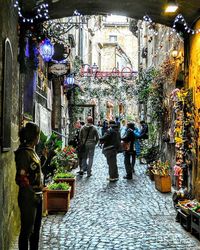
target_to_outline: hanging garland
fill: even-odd
[[[130,100],[134,95],[134,86],[133,88],[134,82],[132,81],[127,81],[117,77],[110,77],[102,79],[96,78],[86,77],[82,77],[80,81],[84,92],[86,93],[85,96],[86,97],[88,101],[92,99],[90,98],[95,98],[100,99],[102,98],[114,100],[121,102],[125,102],[125,100]]]

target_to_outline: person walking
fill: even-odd
[[[121,123],[122,123],[120,129],[120,134],[121,138],[125,136],[127,128],[126,124],[126,120],[123,119]]]
[[[108,122],[106,118],[103,122],[102,129],[102,136],[105,134],[108,128]]]
[[[92,172],[93,159],[94,157],[95,147],[99,140],[99,135],[97,130],[93,124],[93,118],[90,116],[88,116],[87,120],[87,124],[82,127],[80,131],[80,144],[83,145],[84,145],[84,152],[83,150],[81,151],[80,149],[80,154],[82,154],[82,167],[84,172],[87,171],[87,176],[89,177],[92,175],[91,170]]]
[[[109,128],[105,134],[100,139],[100,143],[103,144],[103,154],[105,155],[109,169],[109,176],[108,180],[111,181],[117,181],[119,178],[117,163],[117,154],[120,148],[121,144],[120,139],[120,135],[118,125],[115,123],[116,122],[111,120],[109,123]]]
[[[144,120],[140,121],[141,128],[140,133],[140,139],[148,139],[148,126]]]
[[[132,175],[134,171],[135,172],[134,168],[136,157],[136,153],[134,145],[135,140],[135,136],[134,133],[135,127],[134,123],[130,122],[127,125],[127,130],[125,135],[121,140],[127,145],[124,151],[124,161],[126,172],[126,176],[124,176],[124,179],[132,179]]]
[[[18,200],[18,204],[20,209],[21,217],[21,226],[19,238],[18,243],[19,250],[28,250],[30,245],[30,250],[38,250],[40,229],[42,217],[42,178],[40,160],[39,156],[35,153],[35,146],[38,145],[40,132],[39,128],[36,124],[29,122],[19,132],[20,144],[18,148],[15,152],[16,172],[16,182],[19,187]]]
[[[81,175],[83,175],[83,170],[82,161],[83,153],[81,151],[80,144],[81,146],[80,139],[80,131],[82,127],[83,127],[85,123],[81,121],[78,121],[76,125],[76,131],[74,141],[75,142],[74,147],[76,151],[78,157],[78,161],[79,169],[80,169],[78,173]]]

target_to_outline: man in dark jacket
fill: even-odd
[[[80,143],[81,145],[85,145],[85,151],[82,156],[82,161],[83,171],[87,171],[87,176],[90,177],[91,175],[91,171],[93,162],[95,147],[99,140],[99,135],[97,130],[93,124],[93,119],[90,115],[87,119],[87,124],[85,125],[81,128],[79,137],[80,139]]]
[[[132,179],[132,173],[134,172],[134,168],[136,156],[135,146],[134,148],[135,137],[134,133],[135,127],[134,123],[129,122],[127,125],[127,130],[125,135],[121,140],[127,143],[130,143],[130,147],[126,150],[124,152],[124,161],[126,172],[126,176],[124,176],[124,179]]]
[[[108,180],[111,181],[117,181],[119,177],[117,163],[117,154],[121,144],[120,141],[120,136],[119,129],[115,121],[110,121],[109,124],[109,128],[102,138],[100,138],[100,143],[103,144],[103,153],[105,156],[106,157],[109,168],[109,176]]]

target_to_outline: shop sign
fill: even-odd
[[[55,75],[60,76],[66,74],[68,72],[68,68],[66,64],[54,64],[49,68],[50,72],[51,73]]]

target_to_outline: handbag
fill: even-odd
[[[121,144],[123,151],[129,151],[130,149],[131,142],[128,142],[122,141]]]

